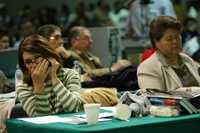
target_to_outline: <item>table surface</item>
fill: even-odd
[[[191,115],[187,115],[174,117],[159,117],[149,116],[136,118],[132,118],[128,121],[122,121],[114,118],[110,121],[108,121],[100,122],[95,125],[89,125],[85,124],[75,125],[63,123],[58,123],[40,124],[35,124],[16,119],[10,119],[6,121],[7,129],[8,129],[8,133],[40,133],[38,132],[45,133],[64,133],[62,132],[69,133],[92,133],[92,132],[96,133],[100,132],[107,133],[122,133],[120,132],[127,133],[133,132],[136,133],[141,133],[146,132],[151,133],[158,133],[156,132],[163,133],[177,133],[179,132],[184,133],[193,131],[198,130],[200,130],[200,114],[195,114]],[[72,114],[61,114],[56,116],[67,117],[72,116]]]

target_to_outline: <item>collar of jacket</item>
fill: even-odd
[[[155,52],[155,53],[158,58],[158,60],[162,63],[164,67],[172,67],[172,65],[168,64],[165,57],[158,51]],[[188,63],[188,59],[187,59],[183,56],[181,55],[184,53],[179,53],[180,58],[182,62],[182,64],[184,64]]]
[[[179,86],[181,87],[182,86],[181,82],[179,78],[172,68],[171,65],[168,64],[165,58],[160,52],[156,51],[155,53],[159,61],[161,62],[163,68],[164,66],[165,68],[165,69],[169,74],[170,72],[169,76],[170,74],[171,78],[175,80],[178,85]],[[198,73],[197,75],[197,71],[193,70],[192,68],[194,64],[191,64],[192,59],[190,62],[189,59],[184,56],[186,54],[182,53],[179,53],[179,55],[181,59],[183,64],[186,65],[189,70],[194,77],[196,79],[200,86],[200,79]]]

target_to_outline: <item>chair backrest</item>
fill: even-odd
[[[8,48],[10,49],[2,50],[0,52],[0,70],[2,70],[8,78],[13,78],[15,73],[16,67],[16,66],[18,63],[18,50],[13,48]]]

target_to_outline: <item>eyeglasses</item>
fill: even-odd
[[[34,59],[27,59],[23,62],[26,64],[36,63],[35,62],[37,61]]]
[[[52,36],[48,38],[51,40],[58,40],[63,39],[63,37],[59,35],[55,35],[57,36]]]
[[[62,39],[63,43],[67,43],[66,44],[68,43],[68,38],[66,37],[56,36],[52,36],[48,39],[57,41]]]
[[[35,54],[34,59],[28,59],[24,60],[24,64],[27,64],[36,63],[37,59],[41,57],[40,55],[36,55]]]
[[[91,40],[91,38],[87,37],[77,37],[78,40],[82,40],[87,41]]]

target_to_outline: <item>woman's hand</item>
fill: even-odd
[[[41,58],[40,58],[37,65],[33,66],[31,69],[31,76],[33,83],[34,92],[37,93],[41,93],[44,89],[45,85],[44,87],[44,83],[49,73],[48,71],[49,61],[45,59]]]
[[[50,71],[50,75],[52,82],[53,85],[57,84],[59,81],[59,80],[57,76],[57,72],[60,66],[59,61],[58,63],[55,59],[51,58],[50,57],[49,61],[51,64]]]
[[[56,52],[60,54],[60,55],[66,59],[67,59],[71,56],[70,52],[68,52],[63,46],[59,46],[61,47],[56,48]]]

